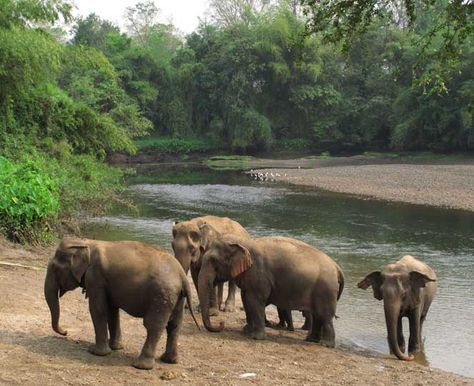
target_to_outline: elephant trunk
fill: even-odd
[[[224,327],[224,323],[220,321],[220,326],[218,327],[213,326],[210,320],[209,312],[210,304],[210,295],[214,288],[214,282],[216,275],[215,269],[211,266],[212,265],[208,263],[204,264],[199,274],[198,281],[198,292],[201,309],[201,314],[204,325],[208,331],[213,332],[221,332]]]
[[[45,298],[49,307],[51,315],[51,321],[53,330],[59,334],[64,336],[67,335],[67,331],[62,329],[59,325],[60,308],[59,303],[59,296],[58,298],[59,287],[54,273],[50,264],[48,267],[47,274],[45,279],[44,292]]]
[[[384,307],[385,317],[387,329],[387,337],[390,351],[398,357],[398,359],[406,361],[410,361],[415,358],[411,355],[407,355],[400,350],[398,343],[398,320],[400,313],[401,306],[399,301],[391,301],[384,298]]]

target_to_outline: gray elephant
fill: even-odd
[[[265,339],[265,305],[274,304],[282,310],[307,310],[313,315],[312,328],[306,340],[320,343],[330,347],[335,346],[335,334],[333,324],[337,302],[343,292],[344,278],[342,271],[335,261],[321,251],[303,242],[283,237],[241,238],[229,235],[223,235],[212,243],[204,256],[198,282],[203,323],[210,332],[220,332],[224,327],[223,321],[218,328],[211,324],[209,316],[209,291],[215,281],[219,282],[234,279],[240,288],[247,321],[244,331],[255,339]]]
[[[358,283],[358,287],[365,290],[372,285],[374,297],[379,300],[383,300],[389,347],[391,352],[395,354],[401,360],[409,361],[414,359],[413,353],[420,351],[422,342],[422,326],[437,289],[436,274],[428,265],[408,255],[395,263],[386,265],[382,271],[376,271],[369,274]],[[408,347],[408,355],[405,354],[405,340],[403,334],[402,317],[408,317],[410,332]]]
[[[191,273],[193,281],[197,290],[197,282],[202,262],[202,255],[208,248],[210,244],[217,236],[217,234],[233,234],[242,237],[250,237],[247,231],[237,222],[227,217],[207,216],[193,218],[188,221],[179,222],[174,224],[172,232],[173,235],[172,246],[176,258],[181,264],[186,273],[191,267]],[[217,315],[221,307],[223,295],[223,281],[218,286],[218,290],[217,295],[215,289],[211,293],[211,304],[210,315]],[[224,311],[229,312],[235,311],[235,297],[236,287],[234,282],[230,279],[229,283],[228,296],[225,302]],[[203,226],[207,224],[210,226],[203,230]]]
[[[183,318],[184,299],[190,304],[190,288],[184,271],[174,257],[166,252],[144,243],[132,241],[122,241],[110,242],[86,239],[64,238],[60,243],[54,255],[49,262],[43,291],[51,313],[52,329],[63,336],[68,333],[59,326],[59,299],[63,294],[80,286],[89,298],[89,307],[95,331],[95,344],[88,349],[93,354],[102,356],[122,348],[119,309],[122,309],[134,317],[141,317],[147,332],[147,337],[139,357],[134,361],[133,366],[140,369],[150,369],[154,366],[156,345],[166,327],[167,340],[165,353],[160,358],[164,363],[177,363],[177,341]],[[109,341],[107,328],[111,334]]]

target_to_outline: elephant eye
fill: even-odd
[[[190,236],[193,241],[198,242],[200,238],[200,236],[198,232],[192,231],[194,232],[190,232]]]

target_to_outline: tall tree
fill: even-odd
[[[144,2],[139,2],[134,6],[126,8],[125,15],[127,31],[141,44],[144,44],[152,28],[157,22],[159,11],[153,0],[149,0]]]

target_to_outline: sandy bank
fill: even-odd
[[[359,195],[383,200],[403,202],[474,211],[474,164],[437,165],[405,164],[388,164],[366,165],[359,164],[351,166],[321,166],[305,169],[262,169],[257,172],[268,173],[276,180],[298,185],[311,186],[330,191]]]

